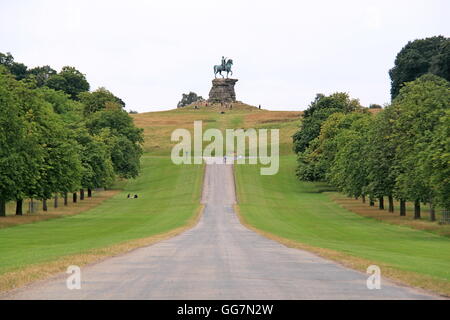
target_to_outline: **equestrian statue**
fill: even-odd
[[[231,68],[233,64],[233,60],[231,59],[226,60],[226,59],[223,55],[222,58],[221,65],[215,65],[214,67],[214,71],[215,79],[218,72],[224,79],[224,76],[222,75],[222,71],[226,71],[227,73],[226,77],[228,78],[228,74],[231,73],[231,76],[233,73],[231,69]]]

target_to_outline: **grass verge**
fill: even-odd
[[[260,176],[258,166],[250,165],[236,165],[236,180],[240,214],[243,224],[265,235],[286,245],[311,251],[355,269],[363,271],[372,263],[381,267],[382,276],[396,280],[402,283],[450,296],[450,240],[445,237],[403,226],[387,224],[358,215],[333,202],[326,193],[322,193],[316,184],[297,181],[295,174],[295,156],[281,156],[280,161],[280,172],[273,176]]]
[[[179,233],[192,224],[192,218],[198,216],[203,175],[202,165],[175,166],[169,158],[143,156],[141,177],[129,182],[123,191],[94,208],[83,213],[75,215],[0,229],[0,290],[7,290],[31,281],[44,278],[50,274],[61,271],[70,264],[82,265],[109,256],[125,252],[133,248],[153,243]],[[139,199],[127,199],[127,193],[138,194]]]
[[[60,198],[58,208],[49,207],[47,212],[40,210],[36,213],[30,214],[25,214],[21,216],[18,216],[12,213],[0,218],[0,229],[17,225],[36,222],[78,214],[93,208],[97,206],[106,200],[114,196],[121,191],[117,189],[110,190],[95,192],[94,190],[91,198],[85,197],[85,200],[80,200],[76,203],[73,203],[71,199],[68,201],[68,205],[64,206]],[[10,212],[12,211],[13,204],[9,202]],[[35,204],[40,204],[41,201],[35,200]]]
[[[107,258],[123,254],[135,249],[153,244],[170,238],[180,234],[196,225],[200,218],[205,206],[201,205],[194,216],[190,218],[186,225],[164,233],[155,235],[149,237],[133,240],[103,248],[89,250],[85,252],[73,255],[61,257],[54,261],[38,264],[33,264],[19,270],[6,273],[0,276],[0,292],[8,291],[28,284],[35,281],[46,279],[54,274],[66,271],[68,266],[72,265],[76,265],[80,267],[93,263],[97,263]]]

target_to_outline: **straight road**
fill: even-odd
[[[366,286],[367,275],[344,267],[305,251],[289,248],[249,230],[240,224],[232,206],[236,203],[232,165],[226,164],[207,164],[202,200],[205,205],[205,210],[199,222],[195,227],[180,235],[153,245],[82,268],[81,273],[81,290],[69,290],[66,286],[67,274],[60,274],[48,280],[8,293],[3,299],[429,299],[438,298],[413,289],[399,286],[383,280],[381,290],[369,290]]]

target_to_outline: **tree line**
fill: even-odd
[[[124,109],[126,103],[104,88],[100,88],[92,92],[84,74],[72,67],[63,67],[59,73],[47,66],[28,69],[24,64],[15,62],[11,54],[0,54],[0,216],[6,216],[6,201],[16,201],[16,215],[23,215],[23,200],[28,198],[43,200],[43,210],[47,211],[47,200],[55,196],[55,205],[60,194],[64,199],[64,204],[67,204],[68,194],[72,193],[73,201],[77,201],[78,192],[83,200],[86,192],[89,198],[94,188],[105,188],[111,186],[116,177],[133,178],[138,176],[140,159],[142,154],[143,130],[136,128],[130,116]]]
[[[304,113],[300,129],[293,137],[294,149],[298,157],[297,176],[303,181],[326,181],[351,197],[361,197],[364,203],[367,198],[372,206],[377,198],[380,209],[385,209],[384,198],[388,198],[388,210],[394,213],[394,198],[400,202],[400,216],[406,215],[406,201],[414,202],[414,218],[421,218],[421,204],[429,204],[431,221],[436,219],[435,208],[440,207],[448,212],[450,208],[450,119],[449,46],[450,40],[441,36],[408,43],[397,56],[394,68],[390,70],[393,100],[390,105],[375,113],[362,106],[357,99],[351,99],[347,93],[336,93],[326,96],[319,93]],[[435,47],[440,48],[434,56],[429,52]],[[411,70],[416,70],[415,76]],[[418,64],[424,68],[417,68]]]

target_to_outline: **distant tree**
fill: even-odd
[[[81,188],[87,188],[88,192],[95,188],[105,188],[110,186],[114,180],[115,176],[110,152],[110,148],[107,144],[107,141],[98,135],[90,135],[88,131],[84,128],[79,128],[76,132],[76,138],[80,146],[80,153],[82,165],[81,174],[82,172],[81,185],[80,183]]]
[[[38,87],[41,87],[47,84],[48,79],[52,76],[56,75],[57,74],[56,70],[52,69],[50,66],[46,65],[47,66],[37,67],[28,70],[28,77],[31,77],[35,79]]]
[[[134,110],[130,110],[129,113],[130,114],[138,114],[139,112]]]
[[[102,135],[110,148],[111,156],[115,172],[120,176],[126,178],[134,178],[138,176],[140,167],[139,159],[142,154],[143,130],[134,125],[133,120],[125,110],[121,109],[113,109],[94,112],[87,120],[86,125],[92,135]]]
[[[335,159],[335,156],[340,146],[337,138],[342,131],[351,127],[354,122],[369,115],[359,112],[354,112],[346,114],[340,112],[336,112],[328,117],[328,119],[322,123],[319,136],[311,142],[307,149],[298,155],[298,162],[297,175],[300,180],[311,181],[323,181],[328,180],[329,171]]]
[[[43,87],[37,88],[36,91],[46,102],[50,103],[55,113],[62,115],[74,110],[80,111],[81,106],[79,102],[72,100],[69,95],[61,91],[57,91],[44,86]]]
[[[14,75],[15,75],[16,79],[19,80],[25,79],[27,76],[27,66],[22,63],[18,63],[14,62],[11,66],[10,68],[10,72]]]
[[[83,92],[79,94],[79,99],[84,105],[84,113],[85,115],[96,112],[102,110],[106,108],[112,109],[117,108],[125,108],[125,103],[119,98],[105,88],[101,87],[96,90],[92,92]]]
[[[9,52],[5,54],[1,53],[0,54],[0,65],[4,65],[9,71],[12,75],[13,74],[16,80],[20,80],[24,79],[27,75],[27,66],[22,63],[19,63],[14,61],[14,57]]]
[[[48,87],[56,90],[60,90],[68,94],[71,98],[76,100],[78,99],[78,95],[82,92],[88,91],[90,86],[86,79],[85,75],[73,67],[66,66],[57,74],[53,75],[48,78],[47,83]]]
[[[369,109],[382,109],[382,106],[378,104],[370,104],[369,107]]]
[[[8,53],[4,54],[0,52],[0,65],[4,65],[7,69],[14,63],[14,57],[10,54],[12,53],[6,52]]]
[[[397,54],[394,67],[389,72],[391,80],[391,96],[393,100],[399,93],[400,89],[405,82],[410,82],[427,73],[432,73],[450,81],[450,39],[443,36],[436,36],[429,38],[411,41]]]
[[[41,141],[45,146],[45,151],[44,164],[40,169],[40,174],[39,187],[36,193],[37,197],[42,199],[44,212],[47,210],[46,200],[51,198],[53,193],[64,193],[72,191],[81,185],[82,170],[79,147],[75,140],[72,139],[69,132],[64,128],[63,124],[58,115],[54,114],[51,117],[51,121],[48,125],[46,132]]]
[[[350,127],[341,129],[335,138],[337,147],[336,153],[328,171],[327,177],[327,181],[336,186],[339,190],[352,197],[362,197],[364,203],[367,192],[367,187],[368,183],[367,178],[368,173],[366,152],[370,147],[367,142],[368,129],[372,120],[370,114],[360,118],[355,118]]]
[[[177,107],[178,108],[184,107],[197,101],[200,101],[205,100],[202,97],[193,92],[189,92],[188,94],[182,94],[182,99],[178,102]]]
[[[293,137],[294,147],[294,151],[297,153],[303,152],[309,145],[312,140],[319,136],[322,123],[327,120],[330,115],[337,112],[346,113],[362,109],[362,107],[357,99],[351,99],[347,93],[338,93],[340,92],[327,96],[318,93],[314,100],[303,114],[300,130],[295,133]]]

